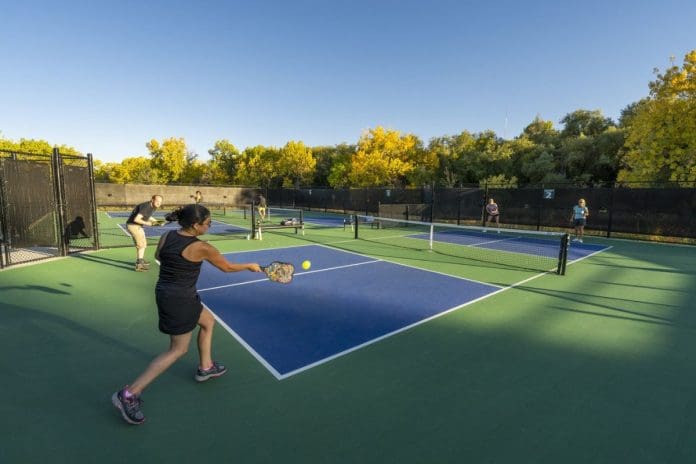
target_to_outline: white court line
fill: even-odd
[[[219,324],[229,332],[252,356],[268,370],[269,370],[276,379],[280,380],[284,377],[276,370],[257,352],[238,334],[221,318],[215,314],[215,312],[202,302],[203,306],[210,311]]]
[[[515,238],[510,238],[494,240],[487,241],[475,243],[467,245],[464,246],[468,247],[476,247],[492,243],[504,242],[505,241],[516,240],[520,237],[513,237]],[[447,243],[452,243],[450,242],[444,242]],[[504,251],[508,251],[506,250],[501,250]]]
[[[117,225],[127,236],[132,237],[132,236],[129,231],[120,224],[117,224]]]
[[[269,368],[271,372],[279,381],[325,363],[337,358],[395,335],[454,311],[458,310],[464,307],[483,300],[548,274],[555,273],[555,269],[540,273],[506,287],[502,287],[497,290],[454,307],[448,309],[421,320],[414,323],[350,348],[297,369],[284,374],[279,375],[275,369]]]
[[[377,263],[383,260],[373,260],[369,261],[363,262],[346,265],[338,266],[311,271],[296,273],[293,275],[297,276],[315,273],[347,268],[361,265],[368,264]],[[268,278],[262,278],[249,281],[241,282],[213,287],[198,290],[199,293],[202,292],[244,285],[255,283],[268,281]]]
[[[411,329],[415,327],[462,308],[524,284],[543,276],[556,273],[556,268],[540,273],[523,280],[504,287],[497,286],[499,289],[475,299],[463,303],[406,326],[345,350],[296,369],[285,374],[281,374],[276,370],[239,335],[211,311],[220,324],[265,367],[278,380],[282,380],[338,358],[357,350],[381,341],[392,336]],[[378,260],[358,264],[367,264],[373,262],[383,261],[406,267],[410,267],[428,272],[437,272],[400,263],[386,260]],[[314,245],[299,245],[302,246],[319,246],[334,250],[329,245],[318,244]],[[336,250],[342,252],[367,257],[359,253],[345,250]],[[598,251],[587,257],[607,250],[611,247]],[[497,287],[489,283],[478,282],[493,287]],[[577,262],[585,258],[581,258],[568,264]],[[442,274],[452,277],[457,277],[446,274]],[[308,273],[321,271],[308,271]]]
[[[614,247],[612,246],[608,246],[600,250],[598,250],[590,254],[574,260],[572,261],[567,262],[567,266],[568,265],[574,264],[583,260],[590,257],[609,250],[610,249]]]

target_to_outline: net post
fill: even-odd
[[[566,269],[568,251],[570,239],[570,234],[566,233],[561,236],[559,252],[559,257],[557,269],[557,275],[565,275]]]
[[[434,226],[431,222],[429,230],[429,250],[432,251],[433,249],[434,228]]]
[[[358,215],[356,214],[353,215],[354,227],[354,238],[357,239],[358,239],[358,232],[359,226]]]

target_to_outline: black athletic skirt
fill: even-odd
[[[159,330],[164,333],[170,335],[181,335],[191,332],[196,326],[203,308],[199,296],[195,291],[165,288],[156,288],[156,301],[158,309],[159,319]]]

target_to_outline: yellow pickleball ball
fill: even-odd
[[[308,260],[304,260],[301,265],[304,270],[306,270],[310,269],[311,265],[311,262]]]

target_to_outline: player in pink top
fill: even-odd
[[[488,204],[486,205],[487,219],[485,223],[486,226],[491,222],[495,221],[498,229],[497,233],[500,233],[499,216],[500,212],[498,206],[493,198],[490,198]]]

